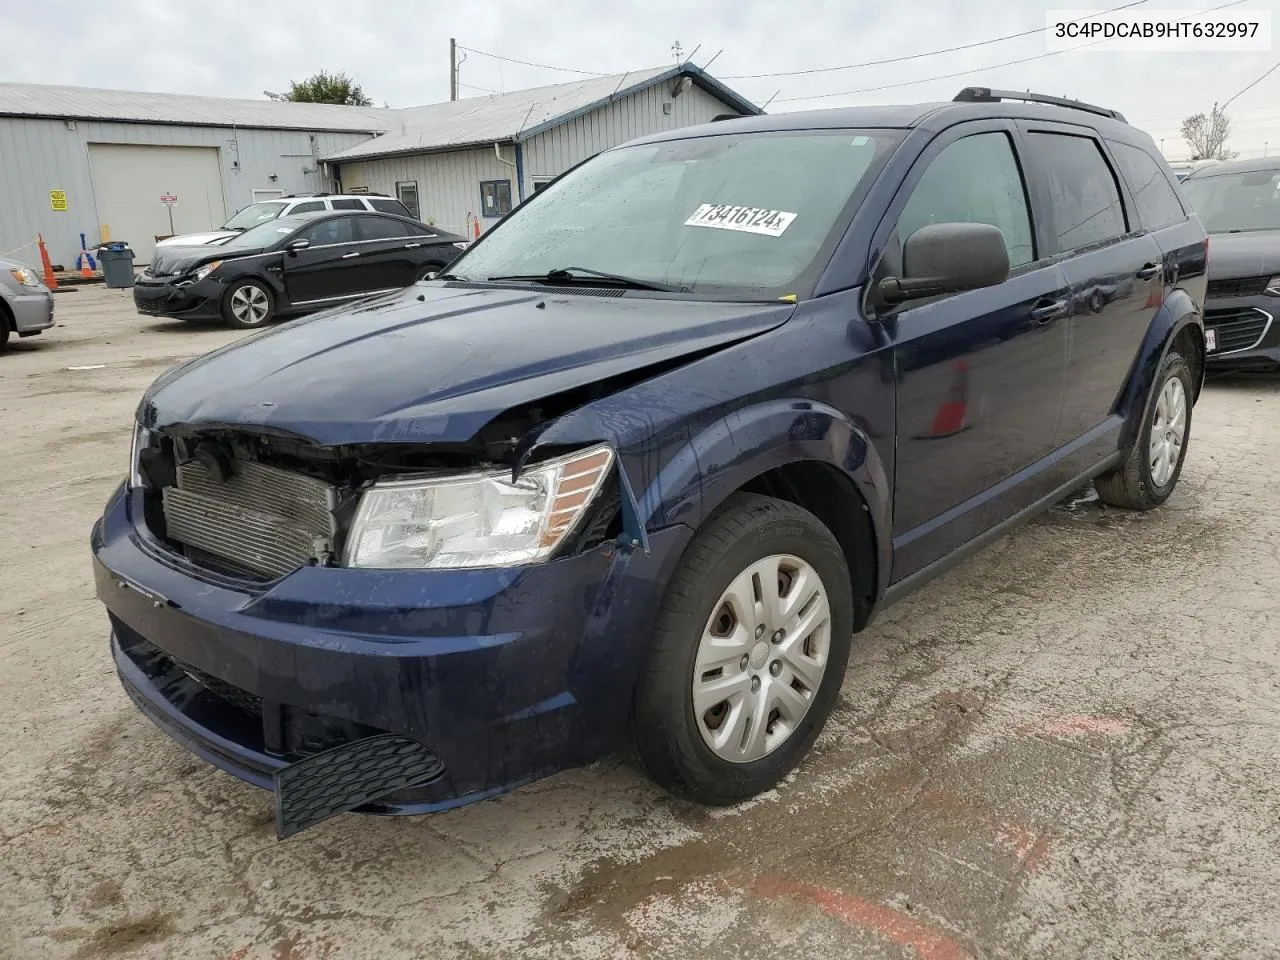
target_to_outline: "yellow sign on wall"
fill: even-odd
[[[68,210],[67,198],[65,190],[51,190],[49,193],[50,202],[52,210],[57,211],[64,212]]]

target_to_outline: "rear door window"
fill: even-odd
[[[323,201],[307,201],[295,205],[289,210],[289,215],[294,215],[306,213],[325,211],[326,207]]]
[[[1161,167],[1148,153],[1140,148],[1116,141],[1108,141],[1113,155],[1130,190],[1143,227],[1148,230],[1157,230],[1186,220],[1186,215],[1179,199]]]
[[[362,201],[355,199],[343,198],[341,199],[335,199],[331,201],[333,209],[338,210],[362,210],[366,209]]]
[[[401,239],[406,238],[410,232],[406,223],[388,218],[365,215],[356,218],[359,224],[360,239],[367,241],[378,240]]]
[[[998,227],[1003,233],[1012,268],[1036,260],[1026,191],[1009,136],[1001,131],[967,136],[948,145],[933,160],[917,184],[898,221],[898,240],[903,243],[915,231],[926,225],[951,222],[983,223]]]
[[[1090,137],[1046,132],[1029,133],[1031,169],[1044,181],[1050,202],[1051,225],[1058,252],[1068,252],[1098,245],[1126,234],[1125,215],[1116,179],[1097,142]]]

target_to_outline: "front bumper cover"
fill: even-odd
[[[651,536],[649,554],[606,545],[574,557],[521,569],[462,571],[366,571],[307,567],[268,585],[233,585],[202,573],[160,546],[133,519],[141,505],[121,489],[92,535],[98,597],[107,605],[113,628],[112,652],[123,686],[140,709],[165,732],[214,765],[275,794],[281,837],[344,810],[398,815],[443,810],[507,791],[549,773],[595,759],[622,744],[633,689],[664,583],[691,534],[681,525]]]

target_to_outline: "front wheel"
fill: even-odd
[[[756,495],[736,494],[695,538],[674,574],[660,610],[648,665],[637,685],[631,732],[633,755],[655,781],[675,794],[704,804],[733,804],[772,788],[803,759],[821,731],[839,694],[852,641],[853,605],[849,573],[842,550],[830,532],[814,515],[791,503]]]
[[[270,321],[274,313],[274,299],[269,289],[260,282],[253,280],[234,281],[224,297],[222,310],[223,318],[229,326],[242,329],[252,329],[264,326]]]
[[[439,263],[429,263],[420,268],[414,282],[422,282],[426,280],[432,279],[434,275],[444,270],[446,265]]]
[[[1154,509],[1168,500],[1177,484],[1186,454],[1190,436],[1193,389],[1191,373],[1184,359],[1172,350],[1164,359],[1153,382],[1142,426],[1124,464],[1094,480],[1101,501],[1112,506],[1143,511]]]

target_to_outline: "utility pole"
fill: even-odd
[[[455,102],[458,98],[457,93],[458,86],[457,55],[457,50],[456,39],[450,38],[450,100]]]

